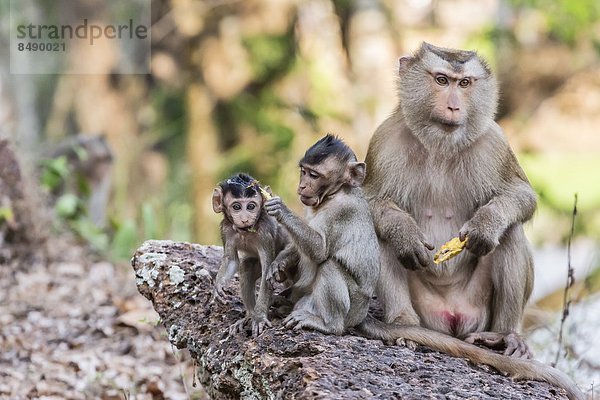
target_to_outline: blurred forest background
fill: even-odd
[[[535,247],[538,269],[535,298],[539,306],[560,311],[567,264],[566,245],[570,230],[574,194],[578,192],[578,210],[573,247],[573,263],[580,282],[576,294],[598,291],[600,222],[600,1],[592,0],[152,0],[152,42],[150,75],[115,75],[109,47],[105,59],[74,57],[72,62],[91,62],[103,65],[106,74],[86,75],[66,74],[48,75],[10,75],[8,60],[9,0],[0,0],[0,135],[16,143],[19,157],[53,206],[52,234],[69,231],[103,258],[118,263],[128,260],[143,240],[154,238],[220,244],[218,233],[219,216],[212,212],[210,197],[215,184],[236,171],[247,171],[296,206],[297,162],[308,146],[327,132],[343,137],[363,160],[372,133],[396,106],[397,57],[414,51],[423,40],[441,46],[476,50],[487,59],[501,82],[501,100],[497,118],[539,196],[539,209],[527,232]],[[78,9],[103,8],[111,4],[101,0],[56,1],[30,0],[30,14],[39,20],[53,12],[64,23],[77,19]],[[100,156],[97,161],[110,178],[95,182],[93,175],[74,176],[97,149],[103,155],[110,148],[113,160]],[[74,137],[94,138],[103,134],[103,140],[68,157],[59,149]],[[0,211],[0,221],[9,218]]]

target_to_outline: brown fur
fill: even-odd
[[[370,299],[374,292],[379,270],[379,248],[367,201],[363,197],[361,187],[365,170],[364,163],[357,162],[354,153],[337,138],[328,135],[309,149],[300,163],[301,175],[298,191],[301,200],[305,207],[305,217],[301,218],[292,213],[278,196],[265,202],[265,208],[287,231],[300,256],[298,275],[291,291],[291,299],[295,303],[293,312],[283,321],[285,326],[296,329],[307,328],[330,334],[340,334],[362,322],[367,315]]]
[[[521,225],[532,216],[536,206],[536,198],[501,129],[494,121],[497,103],[497,85],[486,64],[473,52],[445,49],[424,43],[414,56],[401,58],[399,72],[399,105],[392,115],[379,126],[371,141],[366,160],[369,168],[365,182],[365,192],[369,201],[381,248],[381,270],[377,293],[383,305],[385,322],[423,326],[398,328],[387,332],[457,356],[489,364],[514,376],[545,380],[565,388],[572,398],[581,398],[577,387],[559,372],[539,364],[496,355],[428,329],[474,342],[492,345],[505,344],[507,356],[528,357],[530,353],[526,343],[514,333],[519,327],[525,305],[531,293],[533,282],[533,267],[531,253]],[[431,251],[455,236],[467,237],[467,251],[440,265],[433,265]]]
[[[220,184],[213,192],[213,210],[224,215],[221,225],[221,233],[224,249],[223,260],[215,281],[214,298],[224,303],[223,285],[239,270],[241,296],[246,310],[246,316],[232,325],[230,329],[231,334],[242,331],[247,322],[251,322],[253,336],[259,335],[266,327],[271,325],[268,319],[268,312],[272,299],[272,286],[267,280],[274,261],[279,268],[284,268],[287,261],[294,261],[292,257],[280,258],[277,254],[290,252],[286,248],[288,241],[285,232],[279,228],[275,220],[262,211],[263,199],[258,191],[245,187],[249,182],[256,182],[253,178],[244,174],[239,174]],[[256,282],[260,278],[258,297],[255,293]],[[234,206],[241,208],[235,211]]]

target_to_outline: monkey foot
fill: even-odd
[[[415,351],[417,348],[418,344],[415,342],[414,341],[402,338],[398,338],[395,343],[399,346],[405,347],[411,350]]]
[[[283,324],[287,329],[300,330],[305,329],[309,329],[316,330],[323,333],[328,334],[333,333],[333,329],[328,329],[321,318],[309,312],[302,310],[296,310],[291,313],[288,317],[284,319]]]
[[[221,303],[222,304],[226,304],[227,302],[227,296],[224,291],[222,287],[216,287],[213,291],[213,297],[212,302],[217,301]]]
[[[476,332],[468,335],[464,340],[468,343],[479,344],[492,349],[504,350],[504,355],[520,358],[528,359],[533,358],[533,353],[522,337],[515,332],[504,333],[488,332]]]
[[[255,337],[259,336],[264,330],[267,327],[272,327],[272,323],[268,320],[266,316],[254,316],[252,319],[252,335]]]
[[[249,322],[251,318],[247,316],[243,318],[242,318],[234,323],[229,327],[229,333],[230,335],[234,335],[242,332],[246,329],[244,329],[245,325]]]

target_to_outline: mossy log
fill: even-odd
[[[244,315],[243,306],[239,297],[237,277],[224,290],[230,295],[227,304],[212,301],[212,284],[222,256],[222,247],[167,241],[146,241],[136,252],[132,260],[139,291],[152,302],[166,329],[171,343],[180,349],[187,348],[197,363],[197,378],[213,399],[243,399],[369,399],[373,398],[390,399],[551,399],[566,398],[561,391],[543,382],[529,381],[514,381],[485,366],[473,365],[464,359],[454,358],[420,346],[416,350],[350,335],[339,336],[325,335],[310,331],[291,331],[283,328],[279,319],[273,319],[273,326],[255,339],[247,334],[229,335],[228,327]]]

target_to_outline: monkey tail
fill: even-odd
[[[360,335],[370,339],[375,339],[387,341],[394,341],[401,338],[406,339],[458,358],[466,358],[474,363],[489,365],[501,372],[505,373],[518,380],[520,379],[541,380],[564,389],[571,400],[585,400],[585,396],[573,381],[573,380],[560,370],[534,360],[525,360],[502,355],[476,346],[445,334],[417,326],[402,326],[385,323],[369,316],[355,328]]]

